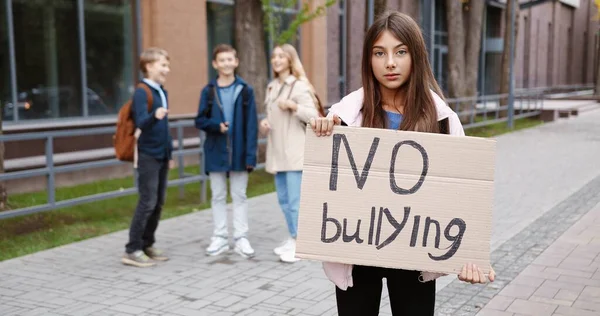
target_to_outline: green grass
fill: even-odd
[[[0,261],[71,243],[128,228],[137,200],[137,194],[72,207],[8,219],[0,221]],[[200,184],[186,184],[184,198],[179,198],[179,187],[170,187],[167,192],[167,199],[162,216],[162,220],[208,208],[210,199],[210,189],[207,190],[207,202],[200,204]],[[57,201],[133,187],[132,176],[119,179],[103,180],[92,183],[56,189],[56,197]],[[520,119],[515,122],[514,129],[510,130],[505,122],[466,130],[468,136],[489,137],[539,125],[541,121],[533,119]],[[273,176],[263,171],[257,171],[250,174],[247,197],[254,197],[275,191]],[[38,205],[46,203],[46,191],[32,193],[9,195],[9,206],[14,209]],[[198,167],[187,167],[186,173],[199,174]],[[177,170],[171,170],[170,179],[177,178]]]
[[[137,194],[124,197],[95,202],[67,208],[2,220],[0,220],[0,261],[109,233],[128,228],[132,216],[137,202]],[[184,197],[180,199],[178,187],[168,188],[167,198],[161,219],[166,219],[208,208],[210,199],[210,188],[207,189],[207,202],[200,204],[200,183],[186,184]],[[93,183],[67,187],[57,188],[56,195],[57,201],[126,188],[133,186],[133,177],[98,181]],[[253,197],[275,191],[273,177],[263,171],[257,171],[250,174],[247,195]],[[37,192],[35,193],[9,195],[9,206],[13,209],[37,205],[46,203],[46,192]],[[198,167],[186,168],[186,173],[198,174]],[[169,178],[177,178],[177,171],[172,169]]]
[[[483,137],[492,137],[507,133],[529,128],[537,126],[543,124],[543,121],[538,119],[528,118],[522,118],[514,121],[513,129],[509,129],[506,122],[495,123],[491,125],[472,128],[465,130],[465,134],[468,136]]]

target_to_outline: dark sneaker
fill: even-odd
[[[149,247],[145,249],[144,252],[150,259],[158,261],[166,261],[170,259],[166,256],[165,256],[163,251],[156,248],[150,247]]]
[[[139,250],[129,254],[125,253],[123,257],[122,258],[122,263],[126,265],[129,265],[139,267],[150,267],[155,265],[156,263],[150,261],[150,259],[143,251]]]

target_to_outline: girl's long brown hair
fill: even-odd
[[[296,49],[291,45],[286,43],[274,47],[273,52],[277,48],[281,48],[288,59],[289,64],[291,69],[291,74],[299,80],[303,81],[308,85],[314,104],[318,111],[320,116],[324,117],[325,115],[324,108],[321,102],[316,93],[314,86],[309,81]],[[273,72],[274,77],[277,78],[279,73]]]
[[[439,126],[437,120],[437,112],[434,100],[430,90],[432,90],[443,99],[443,94],[433,75],[428,58],[424,39],[417,23],[409,16],[399,12],[394,11],[383,13],[373,24],[366,33],[363,49],[362,66],[362,81],[364,92],[364,103],[361,111],[363,116],[362,126],[376,128],[387,128],[386,115],[382,105],[382,99],[379,83],[374,76],[371,62],[373,46],[375,42],[382,33],[387,30],[408,47],[408,51],[412,61],[410,77],[406,83],[397,90],[396,95],[402,90],[406,93],[404,108],[403,119],[399,129],[409,131],[428,132],[435,133],[439,132]]]

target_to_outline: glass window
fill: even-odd
[[[16,63],[18,99],[19,103],[28,102],[31,106],[19,116],[22,120],[32,119],[73,117],[82,115],[81,79],[77,11],[76,1],[66,0],[40,0],[34,1],[12,0]]]
[[[279,22],[277,33],[280,34],[287,30],[289,28],[296,17],[295,11],[291,11],[282,12],[280,11],[275,13]],[[286,42],[292,45],[298,49],[299,47],[299,42],[298,33],[296,33]]]
[[[433,71],[437,81],[445,93],[447,93],[447,47],[448,39],[446,15],[447,14],[445,4],[443,0],[436,0],[435,3],[434,37],[434,42]]]
[[[209,78],[216,78],[217,74],[215,70],[212,66],[212,53],[214,48],[219,44],[228,44],[234,46],[234,9],[233,5],[219,3],[207,2],[207,15],[208,43],[207,47],[208,51],[208,60]]]
[[[498,38],[502,36],[502,27],[503,9],[494,7],[488,5],[487,8],[486,36],[490,38]]]
[[[12,99],[10,82],[10,71],[9,48],[6,9],[5,3],[3,1],[0,5],[0,78],[0,82],[3,82],[0,86],[0,107],[3,112],[3,116],[4,120],[12,120]]]
[[[339,62],[339,75],[340,79],[339,86],[339,99],[342,99],[346,94],[346,81],[345,70],[346,66],[344,52],[345,54],[344,47],[346,41],[344,29],[345,29],[346,16],[345,5],[344,0],[339,0],[339,18],[338,22],[339,34],[339,56],[338,54]]]
[[[436,0],[435,3],[435,30],[444,32],[447,31],[447,19],[446,15],[447,15],[446,9],[445,0]]]
[[[130,0],[85,0],[84,7],[86,58],[88,112],[90,116],[114,114],[118,112],[119,108],[128,100],[134,88],[135,72],[133,51],[134,53],[134,46],[132,6]]]
[[[207,22],[208,44],[207,46],[209,79],[215,78],[217,74],[212,65],[212,52],[216,45],[223,43],[231,45],[235,47],[235,39],[234,10],[233,1],[231,4],[220,2],[213,2],[207,1]],[[288,28],[296,17],[296,10],[286,10],[286,12],[276,12],[280,23],[278,33]],[[270,43],[268,33],[265,29],[265,50],[267,57],[267,63],[270,74],[270,51],[269,47]],[[297,35],[289,41],[298,49],[301,41]]]
[[[276,16],[276,20],[278,24],[275,32],[275,36],[279,36],[283,32],[288,29],[296,17],[296,11],[289,9],[285,11],[276,8],[274,14]],[[268,37],[270,37],[269,32],[265,29],[265,50],[266,54],[270,80],[272,80],[271,57],[272,50],[270,49],[269,45],[276,45],[276,40],[274,37],[271,42]],[[298,32],[287,41],[287,43],[293,45],[296,49],[299,55],[301,55],[299,43],[300,43]],[[302,56],[299,57],[302,59]]]

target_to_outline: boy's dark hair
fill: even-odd
[[[214,48],[213,53],[212,60],[215,61],[216,61],[217,55],[221,53],[228,52],[232,52],[237,59],[237,53],[235,49],[230,45],[226,44],[219,44]]]

